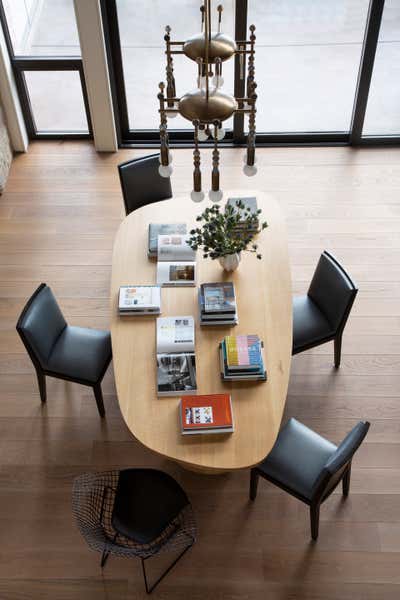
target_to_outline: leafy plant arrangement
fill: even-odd
[[[188,245],[194,250],[202,249],[204,258],[216,259],[244,251],[255,252],[257,258],[261,260],[262,256],[258,251],[258,245],[252,242],[255,236],[268,226],[266,221],[259,225],[259,216],[262,210],[252,211],[241,200],[237,200],[234,206],[228,204],[222,213],[220,206],[215,204],[205,209],[203,213],[196,217],[196,221],[202,222],[202,226],[191,230]]]

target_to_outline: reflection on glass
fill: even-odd
[[[307,0],[281,0],[277,2],[267,2],[260,0],[249,0],[248,24],[255,23],[257,36],[256,65],[257,92],[258,96],[257,130],[265,132],[290,132],[349,131],[365,27],[369,0],[337,0],[333,2],[311,2]]]
[[[15,56],[80,56],[81,54],[74,9],[73,0],[2,0]]]
[[[117,0],[117,6],[124,76],[130,129],[158,129],[159,125],[158,102],[157,98],[159,82],[166,80],[165,67],[165,46],[164,37],[166,24],[172,26],[171,38],[176,41],[182,41],[201,31],[200,0],[153,0],[151,14],[149,15],[149,0]],[[184,56],[178,54],[174,59],[174,69],[178,97],[197,87],[197,65]],[[234,0],[224,0],[223,30],[234,38]],[[233,93],[234,67],[234,60],[224,64],[224,89]],[[194,129],[190,122],[179,116],[168,122],[169,129]],[[216,3],[213,3],[213,21],[215,28],[217,19]],[[224,123],[225,128],[232,128],[232,118]]]
[[[37,132],[77,132],[88,133],[88,127],[79,72],[75,71],[25,71],[24,74]]]
[[[375,60],[363,130],[363,135],[387,135],[400,134],[400,4],[399,0],[386,0],[385,2]]]

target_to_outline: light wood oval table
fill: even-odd
[[[268,228],[258,236],[258,242],[263,258],[259,261],[253,253],[244,253],[238,270],[230,274],[224,272],[218,262],[206,259],[198,251],[197,266],[198,283],[231,280],[235,285],[238,309],[239,323],[236,327],[200,327],[198,321],[197,288],[162,288],[162,316],[194,315],[196,322],[195,339],[198,393],[203,394],[229,392],[232,397],[235,426],[234,434],[185,436],[180,433],[179,414],[179,397],[156,397],[156,325],[154,317],[119,317],[117,307],[118,290],[121,285],[156,283],[156,262],[147,258],[148,226],[150,222],[186,222],[189,230],[195,225],[195,217],[210,203],[194,204],[188,196],[175,198],[146,206],[131,213],[121,224],[115,239],[113,255],[111,293],[111,330],[115,378],[119,404],[126,423],[135,438],[148,448],[191,469],[208,473],[247,468],[259,463],[270,451],[277,437],[286,400],[291,359],[292,337],[292,296],[285,221],[277,202],[271,197],[260,192],[235,191],[225,193],[225,198],[255,195],[264,220],[268,222]],[[266,365],[268,376],[267,382],[222,382],[220,377],[218,343],[230,332],[234,334],[258,334],[264,342]]]

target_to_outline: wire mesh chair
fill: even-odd
[[[110,471],[98,473],[86,473],[76,478],[73,483],[72,506],[79,530],[92,550],[102,552],[101,567],[103,568],[110,554],[122,557],[139,557],[141,561],[145,587],[148,594],[152,592],[158,584],[195,542],[197,529],[192,507],[186,495],[177,483],[169,475],[154,469],[128,469],[123,471]],[[115,528],[115,504],[117,496],[120,474],[129,472],[146,472],[155,478],[164,479],[175,486],[175,490],[179,492],[185,500],[179,511],[155,538],[145,544],[125,535]],[[181,551],[177,557],[153,584],[149,587],[145,566],[145,560],[157,554],[168,551]],[[158,497],[156,502],[163,503],[163,497]]]

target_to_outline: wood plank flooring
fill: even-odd
[[[111,557],[102,576],[98,555],[87,548],[74,524],[71,513],[71,481],[81,472],[135,465],[158,466],[179,479],[193,502],[199,525],[199,541],[154,594],[162,599],[223,600],[398,600],[400,590],[400,149],[298,148],[261,149],[258,153],[259,175],[250,179],[241,175],[243,149],[222,151],[222,187],[256,188],[275,194],[287,216],[294,293],[305,291],[320,253],[325,248],[336,254],[357,281],[360,291],[344,337],[342,365],[339,372],[333,370],[333,348],[328,345],[294,357],[285,417],[294,416],[337,443],[360,417],[373,422],[367,440],[354,461],[351,495],[345,502],[337,492],[321,508],[321,533],[317,543],[310,542],[307,507],[262,480],[256,503],[248,503],[248,471],[218,476],[198,476],[150,453],[133,440],[119,413],[111,367],[104,381],[106,420],[101,423],[90,388],[48,379],[48,403],[41,407],[33,368],[15,331],[15,323],[26,299],[42,280],[51,285],[70,323],[107,328],[109,320],[109,284],[113,236],[124,214],[116,165],[143,151],[121,151],[115,155],[98,155],[87,142],[37,142],[30,145],[29,153],[15,158],[5,193],[0,200],[0,600],[121,600],[145,598],[139,562]],[[174,150],[173,189],[178,193],[190,193],[192,151]],[[206,188],[209,172],[205,165],[203,179]],[[159,561],[149,566],[156,573]]]

